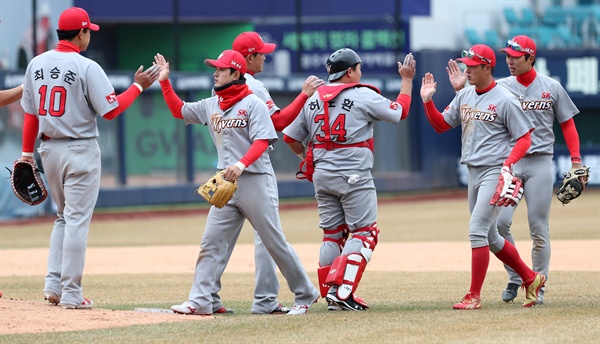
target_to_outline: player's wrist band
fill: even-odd
[[[133,85],[134,85],[141,91],[139,92],[143,92],[143,87],[139,84],[136,82],[134,82]]]
[[[245,166],[242,162],[239,161],[234,164],[234,165],[238,167],[242,172],[244,171],[246,167]]]
[[[22,152],[22,156],[29,157],[33,157],[33,152]]]

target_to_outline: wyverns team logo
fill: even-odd
[[[541,100],[521,100],[521,105],[523,110],[548,110],[552,108],[553,104],[552,98],[550,92],[541,92]]]
[[[106,99],[110,105],[111,104],[114,103],[117,99],[117,98],[114,92],[106,96]]]
[[[482,121],[487,122],[494,122],[497,117],[497,113],[493,112],[487,112],[476,109],[472,109],[466,105],[462,105],[460,110],[461,114],[461,120],[466,123],[472,120]],[[495,112],[495,107],[494,110]]]
[[[220,114],[216,113],[211,116],[211,124],[214,132],[221,133],[222,130],[227,129],[244,128],[248,126],[247,110],[238,110],[238,116],[243,116],[241,117],[228,119],[224,119]],[[239,115],[243,112],[246,116]]]

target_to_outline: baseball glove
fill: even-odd
[[[16,160],[14,163],[12,172],[9,169],[12,188],[16,196],[23,202],[32,206],[43,202],[47,197],[47,192],[44,184],[40,176],[40,172],[43,172],[35,166],[35,163],[23,160]]]
[[[582,192],[585,188],[587,184],[590,171],[589,167],[584,167],[582,168],[572,168],[567,172],[563,172],[563,179],[561,184],[556,193],[558,200],[564,204],[568,204],[572,200],[580,196]],[[586,177],[583,184],[579,177]]]
[[[196,192],[211,204],[218,208],[224,207],[234,194],[237,188],[237,180],[232,182],[224,178],[223,171],[219,171],[206,182],[199,187]]]
[[[522,180],[519,178],[513,175],[509,167],[503,166],[500,176],[498,178],[498,183],[494,194],[490,201],[490,205],[501,206],[505,207],[518,205],[522,198],[523,192]]]

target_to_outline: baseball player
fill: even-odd
[[[83,297],[82,280],[89,226],[99,191],[101,167],[100,151],[97,140],[98,133],[96,115],[111,120],[127,109],[142,91],[153,83],[158,77],[160,69],[155,67],[143,72],[141,66],[134,76],[134,83],[123,93],[117,96],[105,73],[97,63],[78,54],[87,49],[91,36],[91,31],[99,31],[99,26],[91,22],[87,12],[83,8],[71,7],[60,14],[57,33],[59,41],[56,48],[35,57],[27,66],[21,107],[25,110],[23,134],[22,160],[33,161],[33,153],[36,137],[42,141],[38,149],[44,168],[50,193],[57,207],[57,217],[50,238],[48,268],[43,294],[50,303],[60,305],[66,309],[89,309],[94,305],[91,300]]]
[[[559,82],[547,76],[538,74],[535,69],[536,45],[532,39],[524,35],[520,35],[508,40],[506,47],[499,51],[506,54],[506,62],[512,76],[498,80],[498,84],[508,89],[520,102],[522,108],[534,124],[535,129],[531,134],[531,146],[523,158],[513,165],[514,173],[523,180],[524,191],[527,207],[530,235],[533,241],[532,250],[533,269],[540,272],[548,279],[549,264],[551,252],[549,229],[549,217],[553,187],[552,159],[555,137],[553,131],[553,123],[555,119],[559,121],[570,154],[573,168],[583,168],[580,152],[579,136],[573,118],[579,111]],[[516,207],[508,207],[502,209],[498,217],[498,232],[514,245],[514,240],[510,231],[512,220]],[[509,278],[508,286],[502,293],[502,301],[509,302],[515,299],[522,280],[516,272],[505,265]],[[456,90],[462,89],[466,79],[454,60],[450,60],[447,69],[451,83]],[[537,304],[543,304],[545,287],[538,293]],[[581,177],[584,188],[588,177]]]
[[[222,208],[210,207],[195,271],[194,281],[187,302],[170,307],[174,312],[182,314],[211,315],[213,311],[212,293],[230,244],[236,242],[232,239],[240,234],[244,220],[248,219],[259,235],[267,250],[286,279],[289,287],[295,296],[295,303],[288,315],[304,314],[318,298],[318,292],[312,284],[295,251],[286,241],[281,226],[278,210],[278,196],[277,183],[267,150],[269,146],[278,139],[264,101],[252,94],[245,82],[246,61],[238,51],[226,50],[215,60],[205,59],[205,65],[214,68],[215,96],[192,103],[184,102],[175,94],[168,79],[169,66],[162,55],[155,55],[155,63],[161,67],[160,82],[165,100],[174,117],[184,120],[186,124],[200,124],[207,125],[218,152],[218,169],[223,170],[225,179],[238,181],[238,188],[229,203]]]
[[[266,104],[272,121],[276,131],[280,132],[295,119],[308,97],[312,96],[318,87],[325,82],[315,76],[311,76],[304,82],[302,91],[293,102],[283,109],[279,108],[274,102],[266,85],[253,76],[262,72],[266,55],[273,52],[277,46],[272,43],[265,43],[259,34],[255,32],[243,32],[236,37],[232,45],[232,49],[242,54],[246,60],[247,68],[244,77],[250,90]],[[269,254],[255,230],[255,284],[254,299],[251,309],[251,314],[286,314],[290,309],[282,305],[277,299],[280,289],[275,262]],[[224,310],[218,291],[222,288],[220,279],[229,260],[238,238],[237,234],[230,244],[227,253],[221,265],[221,269],[217,276],[213,298],[213,310]]]
[[[10,89],[4,90],[0,90],[0,107],[8,105],[14,102],[15,102],[21,98],[23,90],[23,85],[19,85],[19,86]]]
[[[304,141],[308,141],[306,149],[306,161],[308,165],[314,165],[314,169],[305,170],[307,178],[313,181],[320,217],[319,227],[323,230],[323,240],[320,251],[318,276],[322,297],[326,297],[329,310],[363,311],[368,308],[367,302],[355,295],[359,282],[377,244],[379,232],[377,225],[377,195],[371,172],[374,162],[372,139],[374,121],[382,120],[396,124],[407,117],[411,101],[412,83],[415,72],[415,62],[412,54],[408,54],[402,63],[398,62],[398,72],[402,79],[401,90],[396,100],[392,101],[382,96],[378,89],[370,85],[359,83],[362,75],[360,58],[352,49],[344,48],[331,53],[326,65],[330,84],[319,87],[314,95],[308,99],[295,121],[284,129],[284,139],[294,153],[301,155],[305,152]]]
[[[513,244],[500,236],[495,222],[500,210],[499,206],[489,204],[496,190],[513,177],[509,168],[522,157],[531,144],[530,132],[534,129],[533,124],[524,114],[518,102],[505,88],[497,86],[493,76],[493,72],[496,62],[494,51],[486,45],[479,44],[462,53],[462,58],[456,59],[466,65],[466,77],[470,84],[476,86],[464,89],[458,93],[447,108],[440,114],[431,99],[437,88],[432,74],[426,72],[420,91],[427,117],[433,128],[440,133],[461,125],[462,131],[462,146],[461,163],[467,165],[469,171],[468,194],[470,213],[469,236],[472,250],[471,265],[471,283],[469,291],[460,303],[453,305],[454,309],[466,310],[481,309],[480,293],[487,272],[491,250],[498,259],[515,270],[525,283],[526,297],[523,307],[530,307],[535,305],[538,293],[545,281],[544,275],[533,271],[523,262]],[[516,139],[516,144],[510,148],[510,142]]]

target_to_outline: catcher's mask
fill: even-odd
[[[338,50],[331,54],[326,63],[326,67],[329,74],[328,81],[333,81],[338,79],[344,76],[347,70],[357,64],[362,63],[362,61],[358,55],[354,50],[347,48],[343,48]]]

